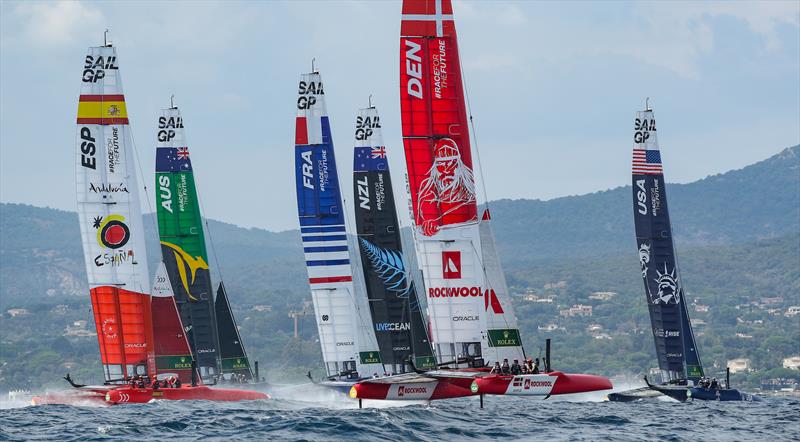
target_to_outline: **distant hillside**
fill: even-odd
[[[794,147],[757,164],[685,185],[667,186],[683,278],[704,363],[716,376],[729,358],[752,357],[757,371],[735,381],[757,385],[763,379],[787,375],[780,366],[782,358],[797,354],[800,337],[800,317],[789,314],[789,307],[800,303],[800,147]],[[536,355],[545,337],[554,337],[556,368],[605,374],[644,373],[656,363],[633,237],[630,189],[621,188],[592,194],[549,201],[503,200],[491,204],[499,247],[527,351]],[[0,205],[0,389],[60,384],[60,376],[67,371],[87,382],[99,382],[100,372],[76,213],[16,204]],[[294,339],[290,311],[302,311],[302,302],[310,298],[298,230],[276,233],[207,220],[216,253],[209,243],[213,279],[218,280],[217,255],[250,358],[262,361],[262,370],[274,379],[293,377],[299,381],[307,370],[319,370],[321,359],[313,313],[299,318],[299,339]],[[150,263],[155,264],[158,252],[154,220],[151,214],[145,221]],[[570,316],[562,313],[577,303],[594,307],[592,317]],[[6,309],[25,308],[30,316],[13,316]],[[604,300],[589,296],[594,292],[612,293]]]
[[[756,164],[688,184],[670,184],[667,190],[679,253],[688,246],[741,243],[800,232],[800,146],[795,146]],[[630,188],[619,188],[596,193],[547,201],[529,200],[501,200],[491,203],[499,250],[506,269],[510,271],[560,262],[564,259],[630,255],[633,250],[633,235]],[[86,285],[77,219],[75,213],[4,202],[0,208],[0,305],[13,300],[86,294]],[[302,251],[297,230],[275,233],[260,229],[248,229],[213,220],[207,220],[222,271],[234,301],[250,303],[295,303],[306,291]],[[151,216],[145,222],[150,262],[155,264],[157,257],[155,223]]]
[[[675,238],[680,250],[685,245],[730,244],[780,236],[800,231],[800,146],[793,146],[768,159],[741,169],[713,176],[688,184],[669,184],[666,188]],[[547,261],[554,258],[613,254],[630,250],[634,247],[633,232],[632,197],[630,186],[578,196],[560,198],[546,201],[532,200],[500,200],[491,203],[492,214],[497,223],[496,234],[500,253],[507,267],[525,266],[527,261]],[[669,163],[665,172],[669,179]]]

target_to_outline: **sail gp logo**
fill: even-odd
[[[461,279],[462,275],[461,268],[461,251],[442,251],[442,257],[443,279]]]

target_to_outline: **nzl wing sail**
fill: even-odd
[[[383,363],[394,373],[410,372],[411,368],[407,363],[408,358],[414,356],[416,367],[426,369],[435,367],[436,363],[427,334],[415,286],[402,247],[400,233],[387,157],[387,149],[383,143],[380,118],[375,107],[360,110],[356,120],[353,179],[355,218],[362,264],[371,315]]]
[[[215,303],[215,310],[219,335],[219,339],[221,359],[221,368],[223,374],[230,373],[240,376],[244,376],[245,380],[253,380],[254,376],[237,326],[230,305],[223,283],[221,282],[218,287]]]
[[[188,146],[185,138],[183,121],[177,106],[162,110],[158,120],[156,158],[156,195],[158,224],[162,255],[172,284],[175,297],[202,378],[212,378],[219,374],[218,338],[214,314],[213,295],[203,227]]]
[[[302,240],[323,357],[329,377],[359,378],[384,371],[376,339],[369,320],[369,313],[360,308],[361,302],[356,298],[353,282],[353,274],[344,213],[323,86],[319,72],[303,74],[298,86],[298,91],[295,144],[295,164],[298,213]]]
[[[695,381],[704,375],[688,316],[683,287],[678,270],[668,210],[662,163],[657,139],[656,124],[652,110],[648,109],[637,113],[634,126],[634,142],[632,166],[633,207],[637,244],[641,271],[650,315],[658,362],[665,382],[678,379],[689,379]]]
[[[118,381],[136,374],[154,374],[156,370],[152,337],[150,286],[138,187],[132,147],[131,135],[117,56],[114,47],[109,45],[101,47],[90,47],[84,60],[77,116],[76,165],[77,205],[84,255],[101,358],[106,382]]]
[[[169,373],[176,374],[183,383],[189,385],[192,380],[192,352],[183,327],[174,298],[174,294],[165,264],[161,261],[156,271],[152,291],[152,320],[154,339],[154,349],[158,373]]]
[[[473,357],[479,365],[485,357],[490,361],[510,355],[522,355],[519,336],[512,314],[506,313],[499,275],[499,263],[494,255],[494,267],[486,268],[479,221],[468,125],[451,1],[404,0],[403,4],[400,45],[400,94],[403,135],[413,216],[416,228],[417,252],[427,291],[431,336],[438,359],[444,362],[460,357]]]

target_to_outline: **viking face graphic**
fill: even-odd
[[[428,173],[428,177],[422,181],[418,195],[418,206],[417,223],[421,228],[423,234],[427,236],[435,234],[438,230],[442,217],[466,204],[476,202],[473,172],[462,160],[460,151],[455,141],[449,138],[444,138],[437,141],[434,147],[434,153],[433,164]]]

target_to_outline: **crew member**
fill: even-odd
[[[508,359],[504,359],[501,368],[502,373],[505,374],[509,374],[510,372],[510,368],[508,363]]]
[[[532,373],[533,374],[538,374],[540,373],[539,366],[539,358],[536,358],[533,366]]]
[[[521,374],[521,368],[519,363],[517,359],[513,359],[513,363],[511,366],[511,374],[513,375],[517,375]]]
[[[490,373],[500,374],[502,370],[500,365],[499,361],[496,361],[495,364]]]

